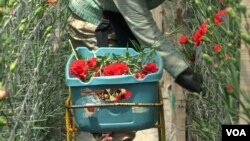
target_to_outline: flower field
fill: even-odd
[[[64,67],[67,60],[68,54],[71,50],[67,47],[68,43],[66,41],[68,40],[65,34],[61,32],[65,27],[67,15],[67,1],[61,1],[29,0],[22,1],[16,0],[8,0],[8,3],[4,4],[2,7],[12,9],[13,13],[5,13],[1,12],[0,36],[0,78],[2,86],[6,89],[8,96],[4,99],[0,101],[1,109],[0,115],[7,123],[7,125],[1,125],[0,130],[0,140],[16,140],[21,141],[42,140],[40,141],[49,140],[51,141],[56,140],[60,141],[65,139],[64,110],[64,100],[67,95],[67,90],[65,86],[64,73]]]
[[[65,84],[65,65],[68,58],[72,52],[66,31],[67,18],[69,14],[67,6],[68,1],[58,0],[0,0],[0,141],[4,140],[13,141],[60,141],[65,140],[65,132],[64,101],[68,95],[68,90]],[[172,26],[168,28],[170,34],[166,37],[175,37],[179,34],[178,38],[171,39],[174,43],[183,54],[192,67],[199,75],[203,80],[203,90],[202,94],[191,93],[187,92],[187,116],[186,121],[187,141],[216,141],[221,140],[221,124],[237,124],[240,118],[243,118],[246,123],[250,123],[250,110],[249,106],[250,100],[249,93],[240,89],[240,74],[241,70],[240,61],[240,48],[243,45],[250,49],[250,36],[249,21],[250,13],[242,0],[179,0],[182,4],[183,8],[182,15],[182,24],[177,26],[175,22],[176,17],[166,18],[165,22],[169,22]],[[73,75],[84,81],[88,80],[92,77],[129,74],[133,75],[138,79],[143,79],[146,75],[157,71],[157,66],[152,62],[148,62],[139,66],[135,65],[133,60],[122,63],[121,61],[126,59],[120,57],[116,62],[108,61],[104,58],[81,58],[72,65],[71,75]],[[121,89],[116,89],[107,91],[121,94],[124,99],[131,95],[128,91]],[[103,91],[100,97],[110,99],[111,94]],[[173,8],[168,11],[174,16],[177,9]],[[175,1],[170,1],[166,3],[175,5]],[[79,67],[80,64],[85,67]],[[239,113],[240,108],[243,110]]]
[[[187,7],[187,16],[184,23],[186,31],[180,37],[179,41],[182,47],[182,51],[184,52],[196,71],[199,72],[204,81],[203,83],[204,89],[202,95],[190,94],[188,97],[187,106],[187,122],[188,140],[201,140],[212,141],[221,140],[221,127],[222,124],[237,124],[242,115],[244,115],[246,123],[249,123],[250,112],[249,109],[249,95],[247,92],[240,90],[240,49],[243,44],[249,47],[249,26],[241,26],[248,16],[246,5],[239,0],[237,1],[226,0],[222,1],[202,1],[197,0],[193,1],[188,1],[185,3]],[[242,107],[244,112],[239,115],[239,107]],[[244,97],[245,104],[240,97]]]

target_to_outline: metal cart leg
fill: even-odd
[[[159,136],[159,141],[166,141],[166,133],[165,135],[166,132],[165,127],[164,112],[163,108],[161,106],[159,109],[159,126],[158,130]]]
[[[162,95],[161,90],[159,90],[159,102],[162,103],[162,105],[158,107],[158,137],[159,141],[166,141],[166,133],[165,126],[164,113],[164,109],[163,105],[164,105]]]
[[[158,126],[157,124],[158,132],[158,137],[159,141],[166,141],[166,135],[165,124],[164,115],[163,100],[162,95],[160,90],[159,88],[158,97],[158,103],[109,103],[90,105],[72,105],[71,96],[70,92],[69,91],[69,95],[65,102],[66,109],[65,112],[66,138],[67,138],[66,141],[75,141],[76,139],[75,135],[76,131],[76,127],[74,122],[72,113],[73,114],[71,110],[77,108],[101,107],[105,107],[124,106],[135,106],[139,107],[148,106],[157,106],[158,110]]]
[[[70,109],[66,108],[65,111],[65,118],[66,134],[66,141],[75,141],[76,137],[75,136],[76,129],[75,124],[73,120],[72,114]],[[67,105],[71,105],[71,100],[70,96],[66,99],[65,104]]]

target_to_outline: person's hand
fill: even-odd
[[[186,89],[191,92],[193,92],[200,93],[202,90],[202,81],[198,80],[197,76],[193,71],[192,69],[188,68],[184,71],[178,76],[177,77],[175,81],[178,84],[182,87]]]

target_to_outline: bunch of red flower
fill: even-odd
[[[224,20],[228,14],[227,10],[230,8],[226,8],[226,9],[218,11],[214,16],[214,20],[213,18],[215,24],[220,25],[224,23]]]
[[[112,64],[110,64],[108,65],[103,68],[103,74],[104,76],[108,76],[121,75],[126,74],[128,73],[130,69],[129,68],[125,63],[121,62],[116,62]]]
[[[113,101],[117,101],[126,99],[132,96],[132,95],[131,91],[121,88],[115,88],[113,89],[107,89],[99,91],[95,91],[97,92],[95,93],[98,97],[100,100]]]
[[[199,30],[196,30],[195,34],[193,36],[193,40],[196,46],[199,46],[201,41],[202,41],[204,35],[206,34],[207,30],[207,26],[208,26],[206,22],[205,22],[197,29]]]
[[[141,79],[145,77],[147,74],[157,72],[158,70],[157,65],[154,63],[151,62],[147,64],[142,67],[142,72],[138,72],[134,73],[134,75],[137,79]]]
[[[99,65],[97,65],[102,63],[97,61],[97,58],[90,58],[89,60],[81,59],[73,61],[70,66],[70,74],[82,80],[82,81],[86,81],[90,79],[92,77],[109,76],[124,75],[133,74],[137,79],[141,79],[145,77],[146,75],[150,73],[154,73],[158,71],[157,65],[155,63],[151,62],[143,66],[142,66],[140,71],[133,72],[127,64],[123,62],[119,61],[114,62],[109,64],[103,65],[105,64]]]
[[[89,73],[90,69],[91,69],[95,68],[96,64],[97,63],[96,58],[92,58],[88,60],[81,59],[77,60],[75,60],[75,61],[71,63],[70,70],[70,74],[74,76],[75,76],[83,81],[85,81],[87,76]],[[97,75],[96,73],[100,72],[97,70],[98,71],[94,74],[91,75]]]
[[[208,25],[207,22],[205,22],[200,25],[200,26],[195,32],[193,36],[193,41],[196,46],[199,46],[202,40],[207,32]],[[213,20],[214,24],[219,25],[223,24],[226,17],[228,14],[228,10],[231,8],[227,8],[219,11],[215,14],[214,15]],[[189,41],[188,37],[184,35],[182,35],[179,40],[180,44],[187,44]]]

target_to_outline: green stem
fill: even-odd
[[[75,57],[76,57],[77,61],[79,58],[77,56],[77,55],[74,48],[72,43],[70,39],[69,40],[70,45]]]

